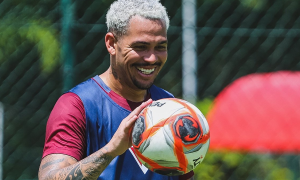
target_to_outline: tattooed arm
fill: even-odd
[[[61,154],[53,154],[49,155],[42,159],[39,171],[39,179],[43,179],[48,180],[52,179],[59,180],[75,180],[80,179],[93,180],[97,179],[102,172],[112,160],[115,157],[109,153],[107,147],[104,147],[93,154],[80,161],[78,161],[74,158],[70,156]]]
[[[153,102],[150,98],[148,101],[143,103],[133,111],[122,121],[117,130],[112,138],[109,143],[99,150],[87,157],[79,161],[72,157],[67,155],[61,154],[51,154],[43,158],[40,165],[39,172],[39,180],[78,180],[76,179],[85,180],[96,180],[99,176],[113,159],[117,156],[122,154],[132,145],[131,140],[131,136],[130,132],[137,118],[137,115],[147,106]]]

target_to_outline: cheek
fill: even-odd
[[[166,52],[162,52],[158,54],[159,59],[161,60],[163,64],[166,62],[168,55],[168,53]]]
[[[165,58],[165,62],[167,59],[168,55],[167,51],[164,56]]]
[[[124,63],[130,65],[140,60],[142,56],[141,55],[134,51],[129,51],[124,57]]]

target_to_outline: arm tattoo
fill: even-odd
[[[105,154],[100,150],[99,151],[100,155],[101,154],[99,157],[95,156],[91,156],[91,159],[84,159],[82,162],[83,165],[91,163],[94,165],[88,166],[90,167],[85,170],[85,173],[92,177],[97,176],[99,176],[104,169],[108,166],[111,161],[112,161],[113,157],[110,156]],[[106,150],[106,147],[105,148]]]
[[[101,149],[95,154],[93,154],[75,164],[70,166],[63,169],[51,171],[46,178],[48,180],[56,179],[59,180],[94,180],[98,178],[99,176],[103,171],[109,164],[113,159],[113,157],[109,155],[103,153]]]
[[[62,159],[58,159],[53,161],[50,161],[46,163],[44,165],[43,164],[41,168],[42,170],[49,166],[63,161],[64,159],[63,157]]]
[[[78,164],[78,165],[74,167],[68,175],[67,174],[66,180],[73,180],[78,179],[82,180],[86,179],[84,178],[80,168],[80,164]]]

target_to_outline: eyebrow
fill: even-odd
[[[150,43],[143,41],[135,41],[131,44],[142,44],[149,45]],[[169,42],[166,40],[164,41],[159,42],[159,44],[166,44]]]

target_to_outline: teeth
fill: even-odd
[[[154,73],[155,68],[150,69],[146,69],[138,67],[136,68],[144,74],[148,74],[147,75],[152,73],[153,71]]]

